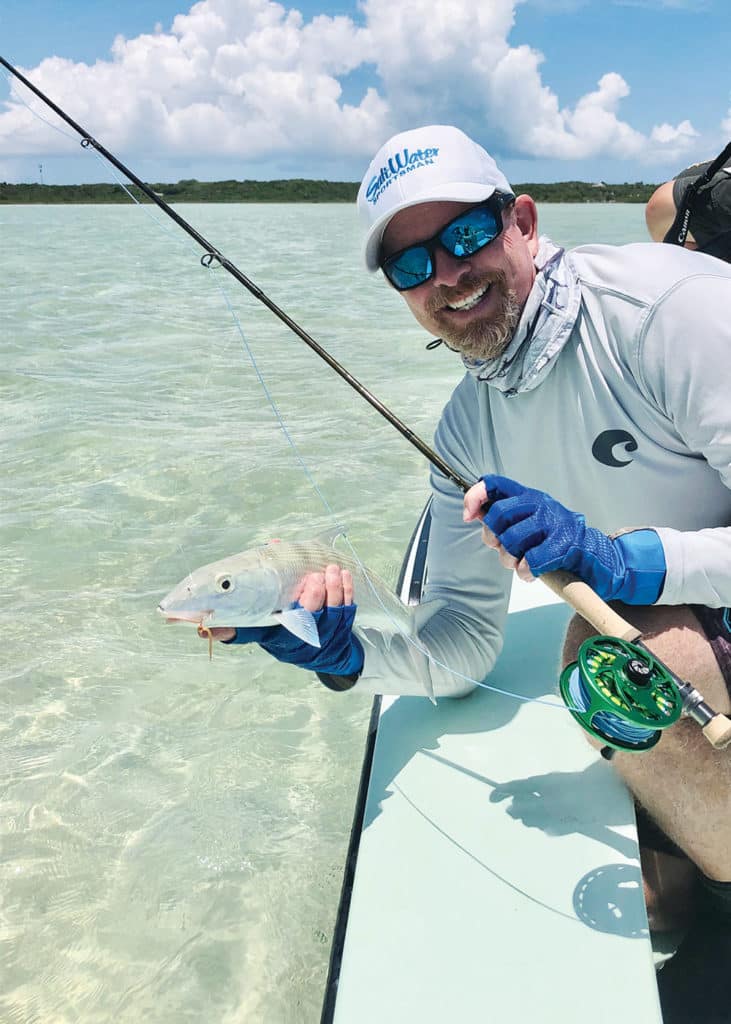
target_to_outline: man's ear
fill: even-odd
[[[531,256],[535,257],[538,251],[538,221],[536,204],[529,195],[519,195],[516,199],[514,205],[515,222],[529,248]]]

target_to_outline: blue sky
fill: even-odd
[[[1,0],[0,53],[23,70],[99,140],[148,180],[291,177],[358,180],[375,149],[394,131],[431,122],[457,123],[489,148],[512,181],[594,180],[662,181],[690,162],[714,156],[731,136],[730,0],[481,0],[364,0],[360,4],[311,0],[291,6],[266,0],[203,0],[194,6],[181,0],[127,0],[116,5],[82,0]],[[0,75],[0,181],[38,181],[40,163],[46,183],[101,180],[105,176],[98,162],[30,113]],[[49,117],[36,100],[31,106]]]

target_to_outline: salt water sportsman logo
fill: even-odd
[[[378,173],[374,175],[367,186],[366,195],[367,201],[375,205],[385,191],[396,179],[423,167],[433,164],[439,153],[438,147],[419,149],[413,152],[406,148],[388,158],[387,164],[381,167]]]
[[[605,465],[614,468],[620,468],[628,465],[634,460],[630,459],[621,460],[615,454],[614,449],[619,446],[623,447],[626,453],[635,452],[639,446],[633,436],[625,430],[617,429],[610,429],[599,434],[592,445],[592,455],[596,460]]]

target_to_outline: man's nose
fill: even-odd
[[[454,287],[462,276],[471,271],[471,258],[457,258],[450,254],[447,250],[436,246],[434,253],[434,276],[433,281],[435,285],[444,285],[450,287]]]

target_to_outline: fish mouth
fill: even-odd
[[[187,622],[198,625],[202,625],[207,618],[214,613],[210,609],[191,611],[178,611],[172,612],[159,605],[157,611],[165,617],[166,621],[171,623],[178,622]]]

